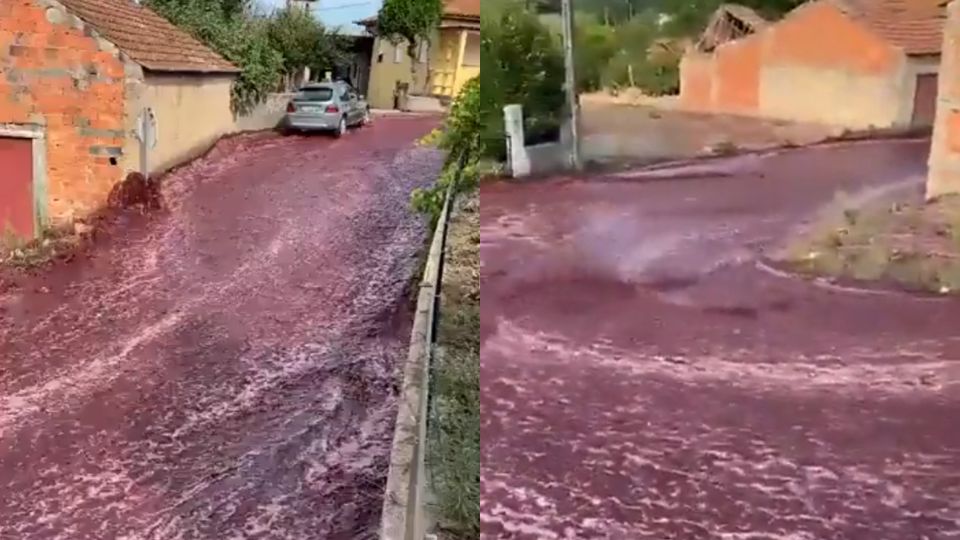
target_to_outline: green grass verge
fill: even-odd
[[[480,350],[479,227],[479,211],[478,194],[472,193],[451,220],[444,275],[439,344],[442,351],[434,361],[432,387],[432,415],[430,422],[429,460],[434,491],[439,505],[440,529],[447,538],[469,539],[479,538],[480,468],[480,400],[479,372]]]
[[[932,203],[887,201],[858,206],[847,203],[841,195],[823,219],[789,247],[786,258],[794,267],[805,274],[830,276],[865,282],[877,282],[900,286],[912,290],[945,294],[960,291],[960,197],[949,197]]]

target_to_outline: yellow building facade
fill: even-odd
[[[431,41],[418,47],[418,54],[414,64],[415,69],[411,69],[411,61],[406,41],[393,43],[389,38],[377,35],[375,18],[361,22],[375,38],[372,56],[367,99],[373,109],[396,109],[396,90],[399,84],[409,84],[409,94],[430,95],[442,98],[454,98],[465,83],[480,75],[480,23],[479,14],[475,17],[446,15]]]

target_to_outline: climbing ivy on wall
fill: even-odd
[[[378,17],[377,30],[379,34],[396,42],[403,40],[407,43],[407,53],[411,61],[412,80],[416,80],[416,65],[419,43],[424,42],[429,43],[440,22],[443,15],[443,0],[384,0],[383,6]]]

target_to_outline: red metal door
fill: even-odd
[[[936,112],[936,103],[938,91],[938,79],[937,74],[923,74],[917,76],[913,108],[912,125],[917,126],[932,126],[933,124]]]
[[[28,139],[8,138],[0,137],[0,241],[5,237],[12,234],[25,238],[32,238],[34,234],[33,173],[32,141]]]

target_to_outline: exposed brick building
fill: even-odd
[[[690,109],[822,123],[854,128],[931,125],[936,102],[938,69],[944,13],[941,0],[816,0],[800,6],[777,22],[764,21],[740,6],[724,19],[715,17],[706,37],[686,54],[681,65],[681,104]]]
[[[151,171],[170,166],[218,138],[232,122],[229,91],[238,69],[212,51],[147,8],[131,0],[1,0],[0,5],[0,229],[31,237],[48,223],[63,222],[88,213],[103,205],[111,188],[139,163],[139,144],[135,137],[137,117],[149,107],[158,118],[160,137],[151,156]]]

